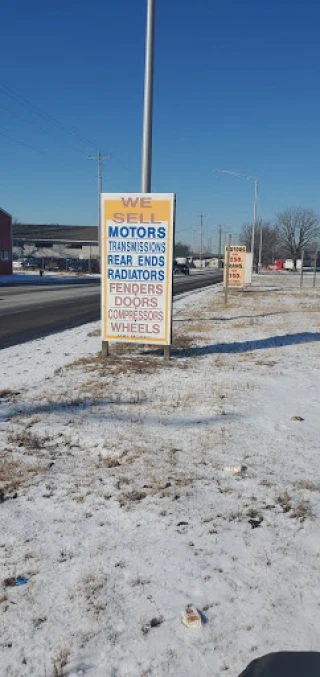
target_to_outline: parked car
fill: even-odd
[[[46,263],[46,269],[49,271],[54,272],[58,272],[59,270],[59,266],[57,262],[53,261]]]
[[[189,267],[187,263],[178,263],[175,259],[174,263],[173,270],[174,275],[181,273],[187,275],[191,274],[190,273]]]
[[[68,271],[71,272],[82,272],[82,268],[81,265],[72,264],[68,266]]]
[[[36,269],[37,267],[37,262],[34,260],[28,259],[30,260],[25,260],[23,263],[23,268],[26,269]]]

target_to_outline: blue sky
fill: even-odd
[[[177,238],[191,242],[192,229],[196,228],[195,243],[199,237],[199,213],[205,214],[204,241],[211,237],[215,244],[218,223],[234,234],[253,216],[253,182],[211,173],[216,167],[259,177],[258,213],[268,220],[285,207],[298,205],[311,207],[320,212],[320,86],[319,3],[314,0],[210,0],[157,0],[156,30],[153,165],[152,191],[177,193]],[[140,177],[146,0],[93,0],[89,3],[61,0],[49,4],[39,0],[13,0],[2,8],[0,99],[0,205],[23,222],[48,223],[95,224],[97,219],[96,164],[86,158],[99,150],[113,157],[104,163],[103,190],[108,191],[140,191]]]

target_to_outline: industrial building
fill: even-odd
[[[55,265],[61,269],[66,270],[78,263],[82,271],[89,270],[94,272],[99,254],[98,241],[98,226],[81,226],[45,224],[41,225],[27,224],[13,224],[13,257],[15,261],[19,260],[28,264],[28,267],[38,267],[49,268]]]
[[[4,210],[0,209],[0,275],[12,275],[12,217]]]

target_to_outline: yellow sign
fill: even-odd
[[[161,345],[171,345],[173,242],[175,196],[172,194],[101,194],[102,247],[102,341],[153,343]]]
[[[239,245],[230,245],[229,272],[229,280],[228,284],[229,288],[243,288],[245,280],[246,251],[246,247]],[[225,249],[224,266],[224,280],[223,285],[226,286],[227,262],[228,251],[228,247],[226,245]]]

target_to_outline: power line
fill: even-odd
[[[28,106],[33,110],[35,114],[49,122],[75,138],[79,141],[86,146],[90,148],[97,148],[97,144],[96,144],[82,136],[75,130],[71,128],[69,128],[52,115],[48,113],[33,103],[25,97],[19,94],[6,85],[0,82],[0,87],[5,95],[9,97],[19,103]]]
[[[29,145],[24,142],[17,140],[6,134],[0,131],[0,135],[5,138],[19,145],[23,146],[36,152],[43,155],[46,155],[46,152],[38,149],[33,146]]]
[[[5,95],[22,105],[29,106],[35,114],[59,129],[72,136],[77,140],[92,150],[92,148],[98,149],[99,145],[93,141],[86,138],[81,135],[74,129],[68,127],[62,123],[55,117],[30,101],[30,100],[16,92],[11,88],[0,82],[0,87]],[[112,153],[112,158],[126,171],[130,172],[131,170],[116,156]],[[85,155],[85,152],[72,146],[74,150]],[[10,113],[15,115],[21,119],[24,119],[16,113]],[[47,133],[44,129],[42,133]]]
[[[6,107],[1,104],[0,109],[1,110],[20,120],[24,123],[33,127],[38,123],[34,121],[27,120],[24,116],[20,115],[17,111],[13,111]],[[80,149],[75,146],[68,140],[63,139],[64,146],[66,144],[75,151],[79,153],[83,156],[85,155],[85,151]],[[36,132],[50,136],[50,130],[36,127]]]
[[[83,136],[76,130],[63,124],[62,122],[52,115],[33,103],[28,99],[17,92],[7,85],[0,83],[0,87],[3,93],[14,101],[25,106],[29,106],[34,113],[57,128],[75,138],[79,142],[83,144],[88,148],[92,149],[93,148],[97,149],[100,145]],[[112,159],[116,161],[125,171],[129,172],[131,171],[116,155],[112,154]],[[16,112],[13,113],[7,109],[7,112],[32,125],[32,123],[24,119]],[[76,151],[84,155],[86,151],[82,151],[74,146],[72,146],[69,141],[69,145]],[[40,131],[45,134],[50,133],[45,130]]]

